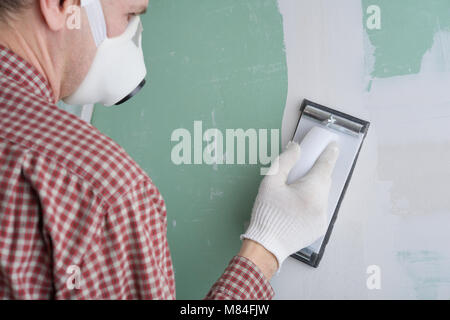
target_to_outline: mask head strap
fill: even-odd
[[[106,24],[102,7],[100,0],[81,0],[81,7],[86,10],[91,30],[91,32],[97,47],[99,47],[103,41],[107,38]]]

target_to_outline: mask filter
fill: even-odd
[[[72,95],[62,100],[66,103],[72,105],[82,105],[99,103],[107,106],[118,105],[125,102],[137,94],[145,84],[146,69],[144,59],[142,47],[142,33],[143,29],[142,24],[138,16],[133,17],[130,21],[127,28],[123,34],[117,37],[111,38],[107,37],[105,20],[100,0],[81,0],[81,6],[86,10],[93,38],[97,46],[97,50],[96,55],[89,71],[85,78],[77,90]]]

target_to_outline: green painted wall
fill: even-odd
[[[202,120],[204,129],[216,127],[224,133],[226,128],[280,128],[287,91],[287,74],[283,40],[283,27],[276,0],[152,0],[147,14],[143,17],[145,54],[149,71],[147,87],[131,102],[120,107],[104,108],[97,105],[93,117],[93,124],[124,147],[153,179],[166,201],[168,213],[168,236],[174,262],[177,288],[177,298],[203,298],[213,283],[220,275],[233,255],[238,252],[240,245],[239,235],[244,231],[244,224],[249,220],[252,204],[262,177],[259,173],[259,165],[219,165],[217,171],[210,165],[174,165],[171,161],[171,150],[176,143],[170,140],[173,129],[186,128],[192,133],[194,120]]]
[[[435,33],[441,30],[446,31],[450,31],[450,1],[444,0],[362,0],[363,14],[364,19],[363,24],[365,26],[369,39],[375,50],[374,55],[375,61],[371,75],[372,77],[381,78],[418,73],[420,69],[423,56],[432,46]],[[367,29],[366,21],[369,15],[365,12],[370,5],[376,5],[380,7],[381,11],[381,30],[374,29],[372,30]]]

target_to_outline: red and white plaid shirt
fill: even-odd
[[[94,127],[53,104],[52,91],[46,79],[31,65],[5,47],[0,46],[0,299],[175,299],[174,273],[166,234],[167,220],[164,200],[150,178],[121,147]],[[243,257],[235,256],[207,295],[206,299],[267,299],[273,297],[273,290],[256,265]]]

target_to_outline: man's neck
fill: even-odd
[[[20,22],[14,21],[14,23],[10,23],[8,24],[2,23],[1,27],[2,31],[0,35],[0,44],[14,52],[36,68],[38,72],[42,74],[49,83],[52,90],[53,103],[55,103],[59,100],[60,92],[60,86],[57,84],[61,82],[57,78],[54,66],[56,65],[54,60],[50,59],[50,55],[47,44],[44,36],[36,32],[26,31],[27,25],[32,25],[25,23],[20,24]],[[25,35],[32,35],[32,37],[28,36]]]

